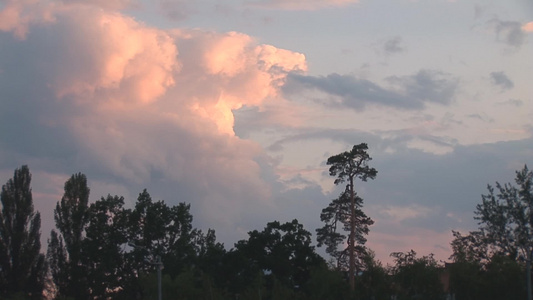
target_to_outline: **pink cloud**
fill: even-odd
[[[29,26],[33,23],[41,23],[53,21],[50,6],[42,3],[38,0],[6,0],[3,8],[0,12],[0,31],[12,32],[18,39],[24,39],[27,35]]]
[[[437,261],[448,261],[451,254],[451,249],[449,245],[453,238],[451,231],[447,232],[436,232],[428,229],[407,227],[396,224],[390,224],[399,232],[391,233],[377,231],[372,229],[368,239],[367,246],[375,252],[377,257],[381,259],[384,264],[393,264],[393,258],[389,255],[394,252],[407,252],[414,249],[419,257],[430,254],[434,254]]]
[[[117,13],[108,13],[99,9],[87,7],[83,8],[74,7],[69,9],[61,10],[57,15],[58,22],[53,25],[61,36],[62,45],[56,45],[62,53],[62,63],[54,66],[51,84],[59,98],[70,96],[79,101],[90,101],[91,105],[98,104],[102,106],[117,105],[122,105],[133,102],[148,103],[163,95],[166,89],[174,84],[173,74],[179,67],[177,60],[177,49],[171,37],[164,32],[143,26],[132,19]]]
[[[533,22],[529,22],[525,24],[522,27],[523,30],[527,32],[533,32]]]
[[[30,58],[24,53],[33,53],[32,63],[20,71],[31,75],[43,90],[35,91],[36,95],[53,95],[41,98],[28,98],[30,102],[46,102],[53,114],[40,113],[39,118],[54,121],[48,123],[65,131],[70,144],[76,149],[76,169],[85,172],[92,169],[138,184],[150,181],[154,172],[161,175],[172,186],[180,186],[192,198],[181,201],[193,201],[199,212],[198,218],[209,221],[211,227],[228,226],[227,220],[239,220],[246,209],[271,209],[271,185],[262,178],[259,160],[267,161],[266,155],[257,143],[239,138],[233,132],[234,121],[233,110],[246,106],[263,106],[273,101],[279,101],[279,89],[288,73],[293,71],[302,72],[307,68],[304,55],[268,45],[258,45],[251,36],[236,32],[220,33],[197,30],[162,30],[147,26],[115,10],[108,10],[92,5],[71,4],[46,6],[51,21],[43,23],[37,14],[23,14],[32,8],[10,2],[0,13],[14,17],[1,29],[11,31],[25,38],[13,46],[33,50],[19,51],[21,62]],[[31,7],[36,3],[24,2]]]

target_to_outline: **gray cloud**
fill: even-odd
[[[514,87],[514,83],[509,78],[503,71],[499,71],[501,72],[491,72],[490,75],[491,80],[493,84],[499,87],[503,90],[508,90],[513,88]]]
[[[522,25],[520,22],[512,21],[502,21],[498,19],[493,19],[488,23],[492,25],[495,32],[497,36],[498,41],[500,41],[508,45],[516,48],[520,48],[524,43],[526,39],[526,33],[522,29]]]
[[[415,74],[410,76],[396,76],[388,77],[387,80],[394,88],[388,89],[383,87],[366,79],[360,79],[350,75],[341,75],[334,73],[324,76],[315,77],[296,74],[291,74],[282,90],[288,95],[297,94],[305,90],[313,89],[321,91],[329,95],[340,98],[340,103],[331,104],[331,101],[325,104],[335,106],[348,107],[354,109],[362,109],[367,105],[371,104],[389,106],[404,109],[423,109],[426,103],[435,103],[443,105],[449,105],[454,98],[458,85],[458,79],[442,72],[429,70],[422,70]]]
[[[524,105],[524,101],[523,101],[519,99],[510,99],[506,101],[501,103],[503,105],[510,105],[518,107],[520,107]]]
[[[400,53],[405,51],[405,49],[402,44],[402,38],[400,37],[394,37],[384,42],[383,46],[383,50],[384,50],[386,54],[393,54]]]
[[[160,9],[164,16],[171,20],[176,21],[180,21],[185,19],[190,16],[193,12],[190,1],[182,0],[159,0]]]

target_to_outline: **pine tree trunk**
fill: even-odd
[[[354,192],[353,177],[350,177],[350,225],[349,248],[349,280],[350,290],[353,292],[355,289],[355,261],[354,244],[355,222],[355,205]]]

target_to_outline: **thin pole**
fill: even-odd
[[[531,262],[532,256],[531,258],[531,253],[533,250],[528,249],[528,253],[527,254],[528,258],[526,260],[526,271],[527,289],[527,300],[533,300],[531,294]]]
[[[162,300],[162,291],[161,276],[161,272],[162,266],[161,257],[158,255],[156,259],[157,270],[158,286],[158,300]]]

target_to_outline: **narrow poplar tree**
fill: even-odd
[[[31,175],[28,166],[24,166],[15,170],[13,178],[8,180],[6,184],[2,186],[1,197],[2,209],[0,215],[0,294],[6,296],[17,294],[33,299],[41,299],[42,295],[45,269],[44,264],[44,255],[40,254],[40,229],[41,221],[39,212],[34,211],[31,187]]]
[[[60,202],[58,202],[54,211],[54,217],[59,234],[54,231],[52,232],[48,250],[51,272],[54,277],[54,281],[58,289],[59,296],[71,297],[77,299],[82,299],[87,298],[87,273],[81,259],[83,235],[87,225],[89,216],[88,212],[89,208],[88,204],[90,190],[87,185],[87,179],[85,175],[80,172],[71,176],[71,178],[65,182],[64,190],[64,194]]]

